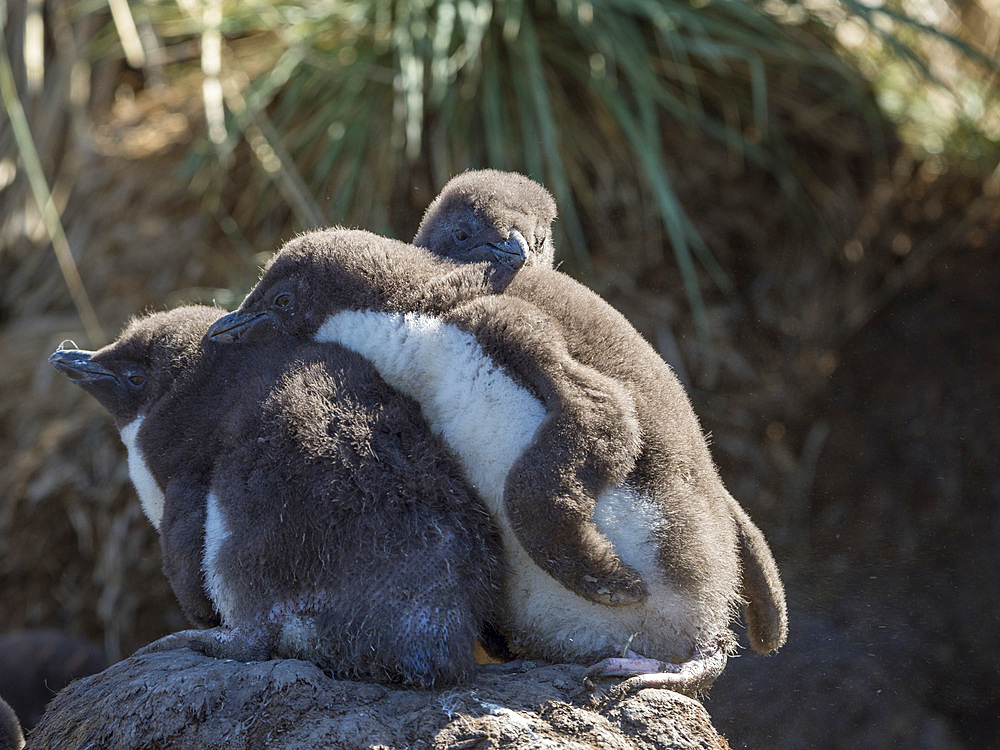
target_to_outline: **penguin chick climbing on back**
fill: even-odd
[[[484,289],[481,296],[461,304],[451,292],[436,292],[438,304],[427,293],[437,278],[455,278],[455,269],[423,249],[355,230],[334,229],[307,233],[286,244],[268,264],[259,283],[237,311],[214,323],[208,336],[227,342],[312,341],[341,344],[367,357],[390,384],[415,397],[432,429],[458,454],[469,481],[485,501],[500,529],[508,564],[500,625],[524,657],[586,662],[632,647],[658,663],[652,669],[664,672],[660,684],[689,691],[705,687],[719,674],[734,643],[729,624],[739,600],[740,566],[730,500],[716,472],[690,404],[672,372],[623,317],[592,292],[551,269],[526,267],[516,272],[501,295]],[[554,387],[578,367],[626,385],[630,393],[606,413],[627,414],[638,399],[640,453],[623,459],[624,477],[599,491],[588,510],[585,491],[547,506],[549,489],[560,484],[559,467],[538,461],[536,454],[552,457],[536,438],[544,431],[553,392],[569,397],[568,411],[584,413],[602,402],[586,390]],[[588,527],[647,585],[647,595],[613,607],[559,583],[535,555],[543,554],[570,569],[580,569],[580,560],[564,552],[564,539],[584,539]],[[611,424],[612,441],[602,429],[560,433],[554,444],[559,457],[587,456],[591,445],[620,442],[620,426]],[[539,500],[520,529],[508,500],[524,494]],[[535,554],[528,549],[524,527],[535,527]],[[651,403],[667,407],[654,413]]]
[[[221,627],[172,634],[146,648],[156,650],[188,646],[221,658],[260,660],[275,657],[306,659],[340,674],[428,686],[459,681],[472,671],[474,642],[482,622],[495,610],[501,562],[496,534],[482,505],[471,495],[452,456],[427,429],[414,402],[386,385],[370,364],[343,348],[330,346],[219,347],[201,338],[221,312],[213,308],[187,307],[134,320],[114,343],[96,352],[61,350],[52,355],[52,363],[101,402],[112,413],[129,449],[130,471],[149,517],[162,530],[178,492],[188,509],[196,497],[205,507],[201,543],[171,552],[187,556],[180,564],[203,568],[208,596],[221,617]]]
[[[523,249],[526,259],[524,265],[552,269],[554,258],[551,224],[556,214],[554,200],[543,186],[520,174],[490,170],[472,170],[453,177],[429,206],[414,239],[414,244],[427,248],[437,255],[460,262],[467,262],[482,255],[486,247],[520,242],[525,237],[534,238]],[[742,570],[741,593],[750,641],[755,650],[765,652],[779,648],[787,637],[787,619],[784,589],[770,549],[762,533],[734,498],[725,493],[731,515],[736,524]],[[674,407],[676,387],[667,404],[633,394],[646,422],[653,420],[657,413],[669,413]],[[547,310],[556,302],[549,294],[541,298],[534,287],[507,286],[507,293],[536,303]],[[597,361],[583,360],[607,374],[628,376],[627,369],[599,367],[601,355],[599,351]],[[550,445],[540,442],[536,459],[542,464],[563,456],[547,455]],[[587,450],[588,435],[573,444],[575,450]],[[640,334],[634,331],[634,339],[641,340]]]

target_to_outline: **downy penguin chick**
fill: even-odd
[[[452,178],[428,207],[413,240],[414,245],[431,249],[436,255],[464,263],[490,258],[487,254],[493,248],[496,260],[524,255],[521,265],[553,268],[554,262],[554,249],[551,226],[556,217],[556,204],[548,190],[530,178],[517,173],[486,169],[467,171]]]
[[[0,697],[0,750],[21,750],[25,744],[23,733],[17,716],[13,709]]]
[[[721,670],[734,639],[728,626],[737,604],[740,574],[735,523],[729,512],[729,498],[718,477],[687,397],[667,366],[621,315],[596,295],[565,276],[547,268],[523,267],[502,292],[456,305],[454,294],[435,308],[425,293],[435,276],[455,276],[448,265],[435,266],[428,251],[359,231],[327,230],[305,234],[288,243],[266,267],[262,279],[236,312],[218,321],[208,334],[222,340],[255,341],[290,338],[339,343],[367,357],[390,384],[415,397],[430,425],[459,456],[468,477],[499,524],[509,567],[501,625],[526,657],[583,662],[599,658],[627,643],[650,658],[682,667],[671,686],[689,690],[705,687]],[[537,447],[534,438],[548,415],[538,389],[531,390],[517,367],[531,361],[512,357],[521,336],[550,329],[555,320],[566,347],[564,359],[540,351],[536,375],[558,381],[562,367],[586,366],[626,385],[639,405],[641,452],[623,480],[600,492],[591,517],[597,529],[648,585],[648,598],[614,608],[585,598],[556,582],[524,547],[504,504],[505,490],[515,464]],[[591,440],[602,432],[583,432],[565,440]],[[275,304],[285,294],[293,295],[290,305]],[[667,408],[655,413],[648,403]]]
[[[524,265],[553,268],[554,257],[551,224],[555,217],[555,202],[543,186],[520,174],[490,170],[464,172],[449,181],[428,208],[413,243],[425,247],[440,256],[463,263],[481,257],[488,248],[529,240],[524,250],[527,259]],[[787,636],[787,611],[783,586],[771,551],[762,533],[734,498],[725,493],[731,515],[736,524],[742,570],[741,594],[749,639],[754,649],[764,653],[781,647]],[[671,403],[657,403],[652,399],[643,399],[633,392],[638,406],[647,422],[671,410]],[[543,465],[563,458],[562,454],[545,455],[552,445],[538,440],[536,458]],[[552,313],[552,298],[547,296],[548,306],[539,300],[537,293],[530,292],[525,297]],[[587,450],[587,435],[570,447],[575,450]],[[599,361],[585,361],[606,374],[618,374],[599,366]],[[637,347],[645,349],[639,332],[632,332]],[[508,293],[517,296],[520,288],[515,284]],[[666,395],[672,401],[676,388]]]
[[[484,300],[462,312],[466,323],[477,325],[477,337],[488,347],[499,342],[517,341],[523,351],[487,352],[510,371],[523,375],[528,368],[540,368],[543,372],[527,381],[543,398],[548,414],[532,443],[508,474],[504,502],[516,533],[536,563],[576,593],[606,604],[628,604],[642,599],[648,591],[640,576],[622,561],[606,538],[596,528],[592,516],[598,493],[624,479],[633,466],[640,446],[634,404],[618,385],[569,357],[557,323],[544,320],[541,311],[530,306]],[[522,265],[552,268],[555,259],[551,225],[556,216],[556,203],[545,187],[521,174],[488,169],[467,171],[452,178],[427,209],[412,245],[429,248],[435,255],[460,263],[476,262],[492,251],[498,263],[512,257],[524,257]],[[585,452],[577,451],[582,434],[590,438]],[[555,376],[561,370],[566,372],[565,381]],[[488,319],[490,309],[496,310],[495,318]]]
[[[368,362],[343,348],[327,345],[220,347],[202,338],[221,312],[214,308],[186,307],[131,322],[116,342],[96,352],[64,350],[51,355],[54,365],[98,399],[112,414],[129,447],[131,471],[149,518],[162,530],[178,492],[186,508],[197,497],[205,507],[200,544],[178,552],[204,571],[205,589],[223,625],[209,630],[182,631],[150,644],[149,651],[188,646],[221,658],[260,660],[275,657],[307,659],[338,674],[428,686],[459,681],[473,669],[474,642],[482,622],[495,610],[502,562],[498,539],[484,508],[467,489],[459,465],[424,424],[417,403],[388,387]]]

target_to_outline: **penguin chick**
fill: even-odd
[[[428,300],[420,291],[406,291],[408,280],[427,281],[428,251],[359,231],[325,230],[298,237],[276,254],[239,310],[215,323],[208,336],[230,341],[297,340],[338,343],[367,357],[387,382],[418,400],[429,425],[458,455],[467,476],[499,525],[508,563],[501,625],[521,653],[530,658],[587,662],[628,645],[652,659],[677,665],[697,657],[706,668],[680,673],[672,687],[694,689],[706,686],[720,671],[735,640],[728,626],[736,611],[740,573],[735,525],[726,494],[686,395],[670,369],[620,314],[589,290],[550,268],[526,267],[517,272],[502,292],[427,314]],[[648,586],[648,596],[616,608],[587,599],[557,582],[526,549],[504,505],[513,466],[538,446],[533,442],[548,414],[540,395],[506,366],[521,362],[498,358],[515,345],[510,339],[554,322],[560,327],[567,358],[540,359],[539,370],[555,381],[572,360],[626,386],[637,409],[642,450],[623,479],[600,492],[590,517],[597,530]],[[364,264],[357,258],[368,258],[369,274],[361,279],[352,271]],[[564,434],[565,440],[594,441],[592,433]],[[425,306],[424,312],[407,312],[407,296]],[[506,305],[517,313],[510,320],[503,319]],[[559,557],[561,550],[553,545],[549,555]],[[534,519],[543,527],[552,519]],[[519,326],[528,313],[536,317]],[[529,467],[536,477],[542,467]],[[585,455],[585,446],[571,453]]]
[[[17,716],[13,709],[0,697],[0,750],[21,750],[25,744],[23,733]]]
[[[487,247],[514,242],[520,237],[534,237],[536,242],[528,248],[526,265],[553,268],[552,223],[555,217],[555,202],[543,186],[522,175],[494,170],[467,171],[452,179],[429,206],[413,243],[426,247],[439,256],[462,262],[481,256]],[[726,493],[729,511],[736,524],[742,572],[740,593],[743,600],[748,637],[755,651],[764,653],[779,648],[787,637],[787,611],[783,586],[771,551],[762,533],[735,499]],[[564,455],[545,455],[553,447],[549,441],[539,441],[535,458],[539,464],[566,459]],[[636,403],[653,414],[670,411],[671,404],[639,399]],[[587,450],[587,436],[573,443],[571,450]],[[509,293],[516,295],[519,288],[516,284]],[[641,335],[635,332],[633,337],[637,342]],[[528,297],[537,302],[536,295]]]
[[[209,332],[215,340],[259,340],[280,330],[283,337],[314,337],[328,313],[338,310],[372,310],[427,313],[472,332],[488,355],[501,362],[540,399],[547,413],[533,441],[508,468],[502,510],[521,546],[543,570],[572,591],[600,604],[622,606],[642,600],[649,593],[640,573],[624,562],[591,517],[600,492],[621,482],[634,465],[640,444],[639,427],[631,397],[615,382],[570,356],[557,325],[526,302],[497,295],[515,270],[498,263],[453,264],[404,243],[355,230],[326,230],[303,235],[287,244],[264,273],[268,283],[258,285],[238,311],[218,321]],[[503,397],[502,391],[485,394],[477,409],[508,408],[491,402]],[[570,444],[587,434],[587,451],[570,451]],[[545,445],[545,462],[535,461],[536,445]],[[484,452],[483,461],[507,461]],[[466,441],[483,439],[473,431]]]
[[[551,226],[556,217],[556,204],[550,193],[540,184],[523,175],[516,173],[488,169],[467,171],[452,178],[428,207],[413,241],[413,245],[430,248],[436,255],[464,263],[493,257],[496,261],[529,266],[554,267],[554,253]]]
[[[158,319],[168,324],[154,341],[152,328],[135,319],[126,327],[118,342],[100,350],[100,358],[93,359],[91,353],[64,348],[64,341],[50,358],[50,363],[94,397],[111,415],[126,448],[129,473],[143,511],[158,533],[161,550],[162,569],[184,614],[195,628],[219,626],[219,615],[206,593],[202,568],[205,522],[205,497],[215,455],[213,443],[219,429],[203,405],[217,403],[227,395],[225,383],[209,383],[215,392],[191,390],[192,398],[187,403],[169,397],[176,380],[184,375],[190,363],[197,360],[203,332],[222,312],[209,308],[183,308]],[[152,406],[165,401],[174,406],[174,423],[161,422],[171,433],[167,436],[154,435],[157,420],[143,428]],[[172,476],[172,466],[183,465],[183,470]]]
[[[96,352],[56,351],[52,363],[105,405],[125,436],[131,425],[130,463],[143,466],[131,472],[149,516],[162,531],[179,483],[186,507],[196,496],[205,507],[200,547],[183,550],[203,571],[205,589],[223,624],[210,630],[175,632],[143,650],[191,647],[220,658],[258,660],[273,657],[307,659],[338,674],[429,686],[459,681],[472,671],[475,638],[484,620],[495,609],[502,563],[496,534],[483,507],[472,497],[452,456],[425,427],[417,403],[388,387],[368,362],[342,348],[326,345],[223,348],[201,339],[220,311],[211,308],[187,307],[134,320],[114,343]]]

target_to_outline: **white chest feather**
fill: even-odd
[[[154,527],[158,530],[163,516],[165,498],[162,490],[152,474],[138,445],[138,434],[144,420],[144,416],[139,416],[120,431],[121,438],[127,451],[129,474],[138,494],[143,511]]]
[[[217,496],[214,491],[207,493],[203,561],[202,567],[205,574],[205,586],[209,597],[221,615],[224,622],[232,622],[233,605],[232,598],[228,590],[225,577],[220,570],[219,559],[220,553],[231,532]]]
[[[430,315],[346,311],[330,317],[314,336],[318,342],[336,342],[360,354],[371,362],[389,384],[412,397],[418,402],[431,429],[459,454],[469,480],[495,512],[499,511],[505,479],[514,463],[528,445],[546,413],[542,404],[485,356],[474,336]]]
[[[643,604],[612,608],[596,604],[570,592],[537,566],[517,540],[503,506],[504,482],[515,461],[525,451],[546,414],[544,405],[487,356],[472,335],[431,316],[349,310],[329,317],[314,337],[317,342],[336,342],[368,359],[389,384],[416,399],[428,424],[457,455],[468,479],[488,507],[501,532],[510,571],[506,586],[508,627],[529,651],[544,658],[577,657],[605,651],[639,632],[635,645],[644,647],[646,655],[666,655],[689,645],[678,630],[689,630],[686,605],[663,577],[658,567],[652,533],[659,520],[652,499],[623,485],[601,493],[592,520],[606,534],[624,560],[638,570],[650,586],[650,597]]]

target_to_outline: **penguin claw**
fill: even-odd
[[[709,688],[724,669],[728,658],[724,649],[717,646],[707,650],[698,649],[691,658],[678,664],[651,659],[626,649],[623,656],[604,659],[588,669],[584,676],[585,683],[602,678],[627,677],[613,688],[619,698],[646,688],[663,688],[689,695]]]

